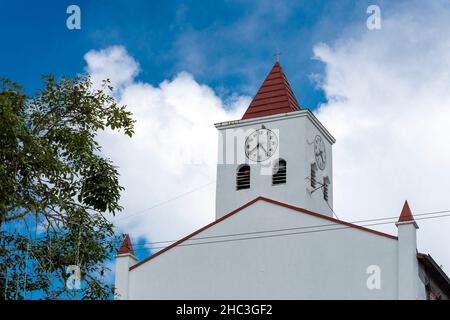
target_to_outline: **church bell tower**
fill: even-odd
[[[230,121],[215,124],[219,134],[219,153],[217,169],[216,202],[216,219],[234,210],[260,196],[319,213],[333,216],[332,144],[336,141],[310,110],[301,108],[278,60],[269,73],[253,99],[241,120]]]

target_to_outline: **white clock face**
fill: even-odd
[[[326,156],[325,145],[321,137],[317,135],[314,140],[314,152],[317,165],[321,170],[324,170],[326,165]]]
[[[247,137],[245,143],[245,153],[248,159],[255,162],[259,162],[264,161],[270,158],[276,151],[278,147],[278,138],[274,132],[268,129],[263,128],[256,130]]]

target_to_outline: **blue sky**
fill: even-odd
[[[39,87],[41,74],[50,74],[72,76],[83,71],[85,64],[82,56],[89,50],[100,49],[113,45],[123,45],[140,64],[141,70],[138,79],[155,85],[183,70],[192,73],[196,80],[213,88],[223,97],[235,94],[253,95],[274,61],[274,52],[278,49],[283,52],[281,62],[302,105],[312,109],[325,100],[324,94],[311,80],[311,74],[323,74],[323,63],[313,59],[313,46],[319,42],[330,42],[348,26],[358,23],[364,28],[368,1],[220,1],[142,1],[138,0],[122,1],[19,1],[0,2],[0,33],[3,45],[0,55],[0,74],[24,85],[29,93]],[[81,9],[81,30],[67,30],[65,23],[67,18],[66,9],[69,4],[77,4]]]

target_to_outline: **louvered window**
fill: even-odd
[[[274,166],[273,170],[272,183],[274,185],[285,184],[286,182],[286,174],[287,172],[286,161],[282,159],[280,159]]]
[[[236,188],[237,190],[248,189],[250,188],[250,166],[248,165],[243,165],[238,169],[236,177]]]
[[[323,185],[323,197],[325,201],[328,201],[328,180],[324,178]]]
[[[313,162],[310,166],[310,184],[311,188],[315,189],[317,184],[316,177],[316,164],[314,163]]]

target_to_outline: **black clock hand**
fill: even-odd
[[[253,152],[257,147],[258,149],[259,144],[258,143],[255,147],[248,152],[249,154]]]
[[[260,135],[258,130],[257,139],[257,144],[258,152],[257,156],[259,159],[259,145],[260,147],[259,138]]]

